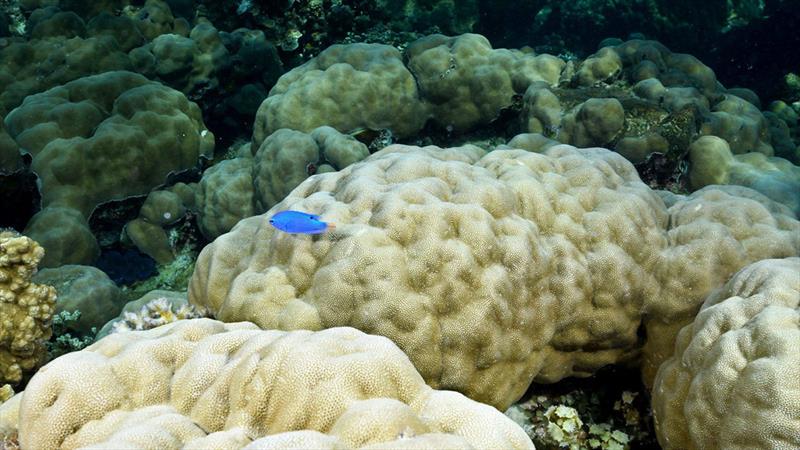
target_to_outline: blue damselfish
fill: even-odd
[[[299,211],[289,210],[285,210],[275,214],[269,219],[269,223],[277,229],[288,233],[311,234],[320,234],[335,228],[334,224],[321,221],[319,216]]]

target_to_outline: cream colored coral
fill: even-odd
[[[404,447],[404,440],[430,439],[429,449],[442,442],[453,442],[476,448],[533,449],[532,443],[522,429],[498,411],[453,392],[435,391],[426,385],[406,356],[389,339],[366,335],[352,328],[286,332],[261,330],[251,323],[226,324],[208,319],[182,320],[148,331],[113,334],[82,351],[67,354],[42,368],[31,380],[20,403],[19,441],[24,448],[115,448],[132,446],[161,449],[190,447],[240,448],[247,444],[257,448],[275,448],[291,442],[336,447]]]
[[[556,144],[539,154],[518,150],[497,150],[487,154],[473,147],[449,149],[391,146],[346,169],[309,178],[271,211],[294,209],[312,212],[337,225],[335,232],[313,237],[278,232],[266,221],[270,213],[246,219],[201,251],[190,286],[190,302],[207,307],[222,321],[250,320],[265,328],[316,329],[348,325],[393,339],[409,356],[428,383],[437,388],[454,389],[503,409],[522,395],[532,381],[554,382],[568,376],[587,376],[605,365],[634,360],[642,348],[640,326],[647,327],[647,342],[654,349],[648,360],[654,365],[670,356],[659,352],[692,317],[710,290],[723,284],[731,274],[748,263],[762,258],[790,256],[800,253],[800,224],[786,209],[748,189],[739,197],[727,189],[711,189],[681,200],[667,209],[659,196],[640,181],[633,166],[618,154],[600,148],[582,149]]]
[[[21,380],[24,372],[31,371],[44,361],[46,354],[44,344],[51,335],[50,321],[55,308],[56,290],[51,286],[32,283],[31,278],[36,272],[38,264],[44,256],[44,250],[34,241],[13,231],[0,231],[0,383],[16,383]]]
[[[675,355],[662,365],[656,378],[653,393],[653,406],[659,441],[665,449],[709,449],[800,448],[800,303],[800,257],[759,261],[744,268],[722,287],[707,298],[693,323],[681,329],[675,347]]]

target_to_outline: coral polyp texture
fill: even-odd
[[[0,230],[0,387],[4,383],[18,383],[22,378],[24,373],[34,370],[43,362],[46,356],[45,343],[51,335],[50,321],[55,310],[56,290],[50,285],[32,283],[31,278],[36,272],[38,264],[43,257],[44,251],[36,242],[15,232]]]
[[[581,149],[559,144],[537,153],[520,150],[497,150],[487,154],[474,146],[448,149],[394,145],[338,172],[317,175],[303,182],[267,214],[246,219],[201,251],[190,286],[190,302],[206,307],[223,322],[247,320],[269,329],[317,329],[346,326],[389,337],[401,347],[432,387],[458,390],[475,399],[504,409],[521,396],[532,382],[554,382],[569,376],[588,376],[604,365],[632,361],[644,350],[647,378],[669,354],[678,329],[690,322],[706,295],[746,264],[763,258],[794,256],[800,252],[800,224],[786,208],[749,189],[738,187],[707,188],[689,197],[676,197],[670,207],[639,179],[633,166],[618,154],[600,148]],[[305,210],[337,225],[336,231],[316,237],[283,234],[269,225],[268,216],[283,209]],[[639,328],[646,328],[645,346]]]
[[[656,378],[653,393],[653,406],[659,441],[664,449],[709,449],[800,448],[800,347],[800,258],[761,260],[744,268],[722,287],[707,298],[693,322],[680,331],[675,346],[675,355],[662,365]]]
[[[370,336],[351,328],[287,332],[262,330],[250,323],[227,324],[205,318],[175,322],[152,330],[111,334],[84,350],[59,357],[40,370],[9,409],[18,407],[19,421],[18,437],[22,448],[163,448],[481,448],[534,449],[531,441],[519,426],[495,409],[469,399],[459,393],[435,390],[427,386],[403,352],[387,338]]]

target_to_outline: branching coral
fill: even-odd
[[[31,278],[36,272],[38,264],[44,256],[44,250],[34,241],[13,231],[0,231],[0,383],[17,383],[22,379],[23,373],[34,369],[43,362],[46,356],[45,343],[51,334],[50,321],[55,308],[56,291],[53,287],[31,283]]]

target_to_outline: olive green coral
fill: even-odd
[[[32,155],[31,168],[40,176],[43,206],[59,206],[73,208],[88,216],[99,203],[144,194],[165,181],[168,174],[193,168],[201,157],[210,157],[214,146],[214,137],[204,126],[199,107],[179,92],[134,73],[118,71],[81,78],[26,98],[22,105],[10,112],[5,121],[8,131],[23,151]]]
[[[46,356],[45,345],[51,334],[50,323],[55,307],[56,292],[54,287],[32,283],[31,278],[36,272],[38,264],[44,255],[44,250],[34,241],[13,231],[0,231],[0,383],[17,383],[22,379],[23,373],[34,369],[43,362]]]

